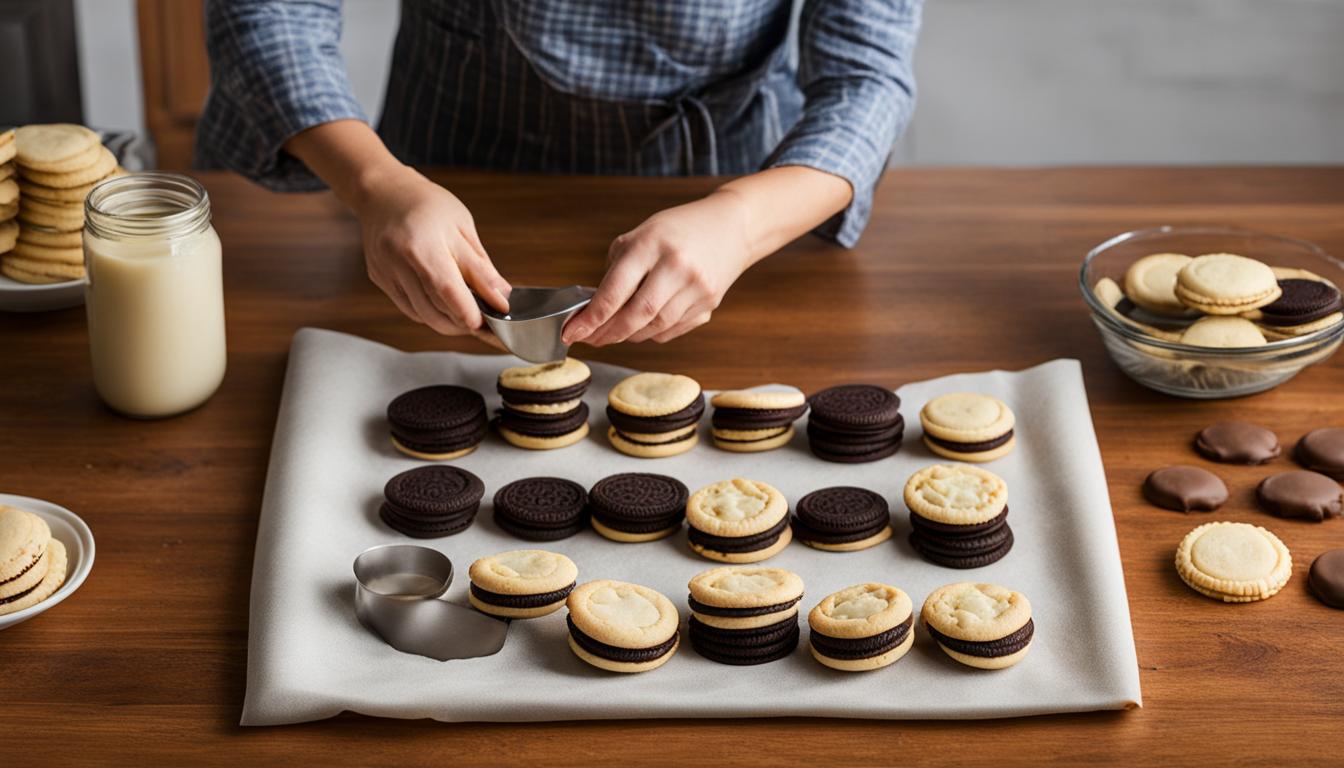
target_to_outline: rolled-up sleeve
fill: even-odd
[[[923,0],[806,0],[800,16],[798,81],[804,95],[803,114],[768,160],[766,167],[793,165],[815,168],[845,178],[854,189],[851,205],[818,229],[818,233],[851,248],[858,240],[870,217],[874,189],[881,177],[894,142],[905,127],[914,109],[915,93],[912,63]]]
[[[197,167],[230,169],[271,189],[290,191],[321,189],[322,183],[297,159],[283,150],[283,143],[306,128],[341,119],[368,120],[352,94],[338,45],[341,32],[341,0],[206,0],[206,37],[211,66],[211,88],[197,132],[195,154]]]

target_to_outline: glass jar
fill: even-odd
[[[95,386],[100,397],[112,408],[130,417],[152,418],[176,415],[202,404],[218,389],[226,369],[226,354],[220,241],[211,225],[210,203],[205,189],[192,178],[174,173],[135,173],[109,180],[95,187],[85,199],[84,255],[88,277],[85,291],[89,337]]]

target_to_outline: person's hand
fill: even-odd
[[[472,334],[499,347],[499,341],[483,327],[483,318],[471,291],[502,312],[507,312],[510,286],[496,270],[479,239],[471,213],[455,195],[408,167],[397,163],[366,178],[353,208],[362,225],[364,251],[369,277],[405,315],[445,335]]]
[[[667,342],[707,322],[735,280],[754,262],[748,242],[745,214],[735,192],[721,189],[702,199],[656,213],[633,230],[614,239],[608,255],[609,267],[590,304],[566,324],[562,337],[566,343],[583,342],[596,346],[632,341]]]

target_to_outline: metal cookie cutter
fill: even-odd
[[[566,321],[591,301],[595,288],[574,285],[565,288],[515,287],[509,295],[509,314],[502,314],[477,298],[477,302],[489,327],[511,352],[526,361],[539,364],[564,360],[569,347],[561,341],[561,331]]]
[[[397,650],[441,660],[470,658],[491,655],[503,648],[509,623],[492,618],[469,608],[449,603],[440,599],[450,586],[454,569],[449,558],[436,550],[416,545],[381,545],[365,550],[354,561],[356,615],[360,622]]]

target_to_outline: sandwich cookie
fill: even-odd
[[[928,596],[921,611],[921,620],[926,630],[948,656],[965,665],[988,670],[1007,668],[1021,661],[1026,655],[1033,640],[1034,628],[1030,603],[1023,594],[995,584],[964,582],[942,586]]]
[[[859,487],[830,487],[811,492],[797,502],[791,525],[795,538],[810,547],[821,550],[843,552],[866,549],[888,540],[892,534],[888,502],[879,494]]]
[[[1177,298],[1175,291],[1178,272],[1192,260],[1184,254],[1160,253],[1142,257],[1131,264],[1124,277],[1124,295],[1135,305],[1154,314],[1171,317],[1178,317],[1189,314],[1190,310]]]
[[[1294,459],[1305,468],[1328,476],[1338,481],[1344,481],[1344,428],[1320,428],[1307,433],[1297,443],[1294,450]]]
[[[1278,517],[1310,520],[1320,522],[1327,518],[1340,516],[1344,505],[1344,492],[1336,481],[1325,475],[1307,470],[1296,470],[1271,475],[1260,482],[1256,490],[1257,502],[1263,510]]]
[[[767,484],[742,478],[734,478],[706,486],[691,496],[686,505],[689,547],[707,559],[730,563],[752,563],[765,560],[783,550],[792,539],[788,516],[788,503],[778,490]]]
[[[571,559],[562,554],[535,549],[509,551],[478,559],[469,566],[470,587],[468,597],[470,604],[478,610],[492,616],[509,619],[527,619],[540,617],[559,610],[576,585],[578,569]]]
[[[1272,270],[1261,262],[1235,254],[1218,253],[1198,256],[1181,267],[1176,277],[1175,296],[1186,306],[1209,315],[1238,315],[1270,304],[1281,296],[1282,290]]]
[[[591,379],[590,369],[583,362],[567,357],[562,362],[504,369],[499,376],[497,388],[502,400],[497,422],[498,431],[506,441],[515,446],[540,450],[564,447],[582,440],[588,433],[588,406],[581,400]]]
[[[718,663],[739,666],[767,663],[787,656],[797,647],[799,639],[798,608],[804,589],[802,579],[788,570],[746,566],[727,566],[704,571],[690,581],[688,602],[692,613],[689,623],[689,638],[692,646],[701,656]]]
[[[774,449],[787,444],[794,435],[793,423],[807,412],[806,397],[800,392],[736,390],[717,393],[710,401],[714,409],[711,417],[713,441],[716,447],[733,452],[756,452]]]
[[[49,527],[43,518],[21,509],[0,505],[0,615],[14,613],[39,603],[49,597],[64,583],[68,567],[66,551],[62,542],[52,537]]]
[[[1277,536],[1264,528],[1244,523],[1214,522],[1199,526],[1186,535],[1178,547],[1175,557],[1176,569],[1181,578],[1190,588],[1203,595],[1230,603],[1243,603],[1267,599],[1278,593],[1291,578],[1292,560],[1288,549]]]
[[[679,531],[685,516],[689,492],[686,486],[677,479],[663,475],[648,473],[622,473],[601,479],[587,492],[591,525],[599,534],[613,541],[630,543],[652,541],[666,537]]]
[[[1202,468],[1190,466],[1172,466],[1155,470],[1147,476],[1142,487],[1143,494],[1149,502],[1161,508],[1184,512],[1217,510],[1227,500],[1229,495],[1225,484],[1218,476]]]
[[[1197,434],[1194,444],[1196,451],[1205,458],[1215,462],[1248,465],[1259,465],[1271,461],[1280,455],[1281,447],[1276,434],[1269,429],[1247,422],[1230,421],[1214,423]]]
[[[587,526],[587,493],[581,485],[567,479],[551,477],[536,477],[517,480],[500,488],[493,497],[494,521],[502,529],[521,539],[539,541],[553,541],[573,536]]]
[[[1344,609],[1344,549],[1332,549],[1321,554],[1313,562],[1310,568],[1308,577],[1310,590],[1324,605],[1339,609]]]
[[[975,466],[938,464],[913,473],[904,487],[904,500],[909,510],[912,529],[909,540],[913,548],[928,562],[952,568],[978,568],[1001,560],[1013,546],[1013,534],[1007,523],[1007,485],[998,475]]]
[[[1258,309],[1245,313],[1245,317],[1267,328],[1299,326],[1340,312],[1344,307],[1340,291],[1331,283],[1305,278],[1278,279],[1278,284],[1282,292],[1276,300]]]
[[[415,468],[396,475],[384,485],[384,502],[380,510],[380,517],[388,526],[406,535],[417,538],[434,538],[456,534],[468,528],[473,521],[484,493],[484,485],[480,478],[468,471],[454,466],[435,465]]]
[[[913,604],[908,595],[897,587],[877,583],[867,583],[849,587],[826,597],[811,610],[808,619],[810,631],[809,644],[812,655],[819,663],[836,670],[853,672],[873,670],[891,665],[905,655],[913,645]]]
[[[486,405],[480,394],[468,388],[454,385],[433,385],[412,390],[396,397],[388,406],[387,414],[393,445],[403,453],[416,458],[439,461],[457,458],[471,453],[484,438],[488,427]]]
[[[574,589],[566,600],[568,611],[569,646],[578,657],[592,666],[612,672],[631,673],[650,671],[665,664],[675,653],[679,643],[679,614],[671,601],[659,592],[640,585],[610,580],[587,582]]]
[[[681,375],[661,373],[639,373],[624,379],[609,391],[607,413],[610,424],[608,438],[613,447],[625,454],[642,458],[668,457],[689,451],[698,441],[697,426],[705,407],[704,398],[699,384],[691,378]]]
[[[1006,456],[1015,446],[1015,417],[1011,409],[1001,400],[985,395],[973,393],[954,393],[933,398],[920,410],[920,419],[924,430],[923,441],[932,452],[941,457],[960,461],[987,462]]]
[[[900,399],[891,390],[873,385],[854,384],[832,387],[813,394],[808,400],[811,409],[807,427],[810,449],[815,456],[824,460],[843,463],[862,463],[888,457],[899,449],[903,437],[904,421],[899,411]]]

